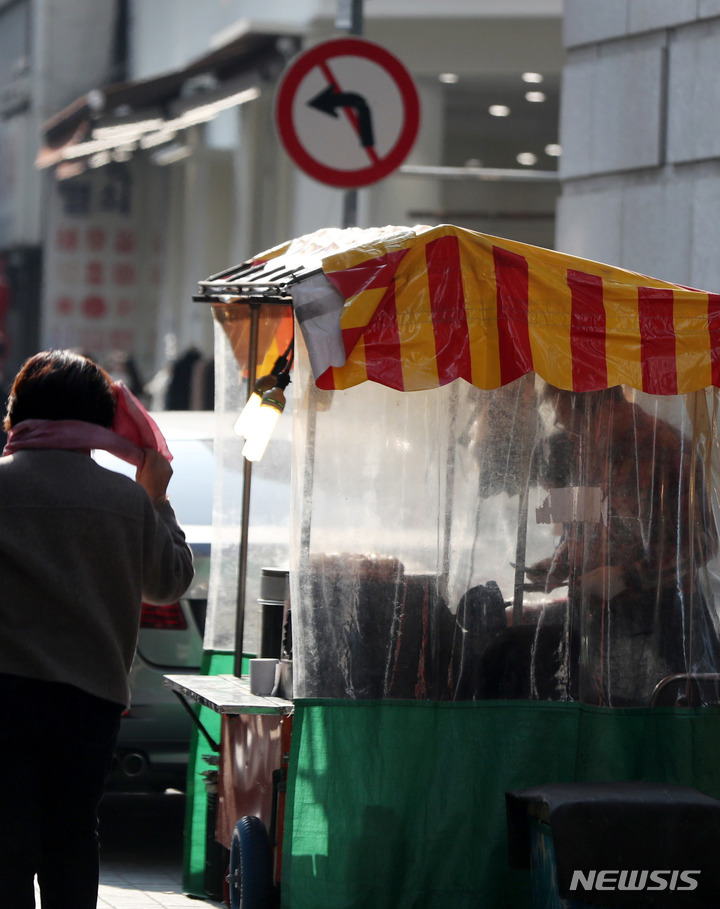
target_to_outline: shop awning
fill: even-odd
[[[261,83],[276,76],[284,68],[288,55],[297,51],[296,41],[283,35],[248,32],[220,48],[194,61],[187,66],[152,78],[114,83],[88,92],[46,122],[43,127],[43,144],[36,159],[36,166],[41,169],[54,166],[59,168],[58,176],[62,176],[63,167],[70,173],[82,169],[89,161],[96,166],[115,155],[131,153],[138,149],[150,149],[173,141],[180,132],[195,124],[209,121],[222,110],[240,104],[257,96]]]
[[[443,224],[433,228],[385,228],[381,230],[318,232],[257,256],[244,267],[200,285],[205,295],[227,291],[226,299],[241,299],[262,285],[266,294],[291,292],[308,347],[317,386],[326,389],[344,389],[368,380],[407,392],[441,386],[460,378],[482,389],[500,387],[532,371],[555,386],[585,392],[623,383],[652,394],[676,394],[720,384],[720,294],[692,289],[600,263]]]

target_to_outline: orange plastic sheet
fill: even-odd
[[[270,373],[276,360],[286,351],[293,338],[293,319],[291,307],[269,304],[261,305],[258,323],[258,334],[256,376],[262,376]],[[213,317],[222,328],[229,342],[241,376],[247,378],[249,370],[251,320],[249,307],[215,303],[213,307]]]
[[[588,391],[624,384],[651,394],[676,394],[720,384],[720,295],[691,289],[599,263],[446,225],[433,228],[398,229],[392,237],[377,237],[369,230],[364,243],[324,257],[321,268],[343,301],[340,324],[346,363],[332,364],[315,378],[319,387],[329,389],[348,388],[368,379],[404,391],[438,387],[460,378],[482,389],[496,388],[532,371],[559,388]]]

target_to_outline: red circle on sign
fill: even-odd
[[[275,117],[279,135],[288,153],[295,163],[310,176],[321,182],[340,188],[362,187],[381,180],[397,169],[411,150],[417,136],[420,118],[420,104],[415,86],[406,68],[394,55],[375,43],[356,38],[341,38],[321,43],[302,54],[290,65],[280,82],[276,98]],[[331,57],[362,57],[383,68],[397,86],[402,102],[404,119],[398,138],[388,153],[366,167],[353,170],[344,170],[324,164],[308,153],[300,140],[293,119],[292,107],[298,88],[307,75],[317,66],[324,65]]]

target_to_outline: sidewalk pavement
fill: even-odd
[[[211,907],[222,907],[223,903],[187,897],[182,891],[182,874],[179,869],[166,867],[151,871],[145,870],[128,872],[127,868],[115,866],[111,863],[101,870],[101,876],[97,909],[192,909],[203,909]]]
[[[183,852],[183,824],[185,809],[185,799],[182,793],[134,794],[109,793],[100,805],[100,882],[97,909],[222,909],[223,903],[188,897],[183,892],[182,880]],[[40,897],[36,887],[36,906],[40,907]]]
[[[110,864],[101,871],[97,909],[192,909],[203,909],[213,907],[223,908],[223,903],[187,897],[182,891],[182,873],[174,868],[163,868],[151,871],[145,870],[128,872],[127,868]],[[36,906],[41,907],[40,894],[36,884]]]

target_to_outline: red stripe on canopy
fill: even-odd
[[[638,287],[638,308],[641,345],[641,361],[643,390],[652,394],[677,394],[676,343],[673,318],[674,292],[670,289],[645,287]]]
[[[380,383],[400,391],[404,390],[401,347],[399,337],[395,293],[395,285],[393,281],[388,287],[372,318],[362,333],[365,350],[365,364],[368,380]],[[354,346],[348,332],[343,332],[345,347],[348,355]]]
[[[710,338],[711,372],[711,378],[713,386],[720,386],[720,294],[709,293],[708,296],[708,327]]]
[[[436,351],[436,365],[439,385],[445,385],[460,377],[472,383],[472,364],[458,240],[453,236],[447,236],[428,243],[426,249],[427,275]]]
[[[528,294],[529,290],[528,263],[525,257],[493,245],[493,255],[495,270],[497,297],[497,321],[500,369],[502,385],[507,384],[531,371],[533,367],[532,354],[530,344],[528,320]]]
[[[567,273],[567,283],[571,293],[571,319],[570,336],[572,356],[572,368],[573,388],[579,391],[591,390],[607,387],[606,339],[606,319],[603,296],[603,282],[601,277],[570,269]]]

